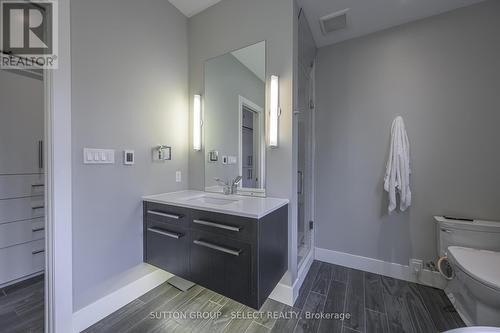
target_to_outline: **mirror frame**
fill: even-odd
[[[203,89],[202,108],[202,119],[206,119],[207,114],[205,106],[206,98],[206,63],[217,58],[248,47],[261,43],[265,44],[264,57],[265,61],[264,68],[265,74],[264,91],[264,103],[262,115],[262,133],[258,134],[261,140],[260,144],[261,148],[259,167],[261,168],[261,175],[259,183],[260,188],[248,188],[242,187],[242,181],[238,186],[236,195],[262,197],[266,197],[267,169],[266,171],[267,159],[267,135],[268,95],[269,84],[268,61],[268,43],[266,39],[254,42],[235,49],[233,49],[213,57],[206,59],[203,63],[202,85]],[[202,134],[203,142],[202,146],[203,158],[204,186],[204,191],[211,193],[218,193],[220,192],[210,191],[206,185],[206,167],[208,159],[208,153],[206,145],[207,139],[206,129],[202,127]],[[242,172],[241,146],[242,140],[241,128],[238,132],[239,147],[238,154],[238,170]],[[239,127],[241,127],[242,121],[241,109],[242,98],[247,101],[254,103],[243,96],[239,94],[239,110],[238,108]]]

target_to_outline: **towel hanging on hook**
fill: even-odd
[[[402,117],[398,116],[394,120],[391,127],[391,137],[389,158],[388,158],[384,180],[384,188],[389,197],[389,205],[388,209],[389,213],[393,212],[397,206],[397,193],[399,193],[400,201],[400,210],[405,211],[411,204],[410,173],[411,175],[410,160],[410,146],[404,122]]]

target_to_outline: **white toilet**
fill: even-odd
[[[438,245],[439,253],[442,258],[441,263],[448,261],[451,267],[451,273],[439,269],[450,279],[445,291],[464,321],[469,326],[491,326],[500,327],[500,222],[481,221],[477,220],[471,221],[456,220],[443,217],[435,217],[438,229]]]

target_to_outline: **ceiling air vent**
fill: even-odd
[[[350,9],[343,9],[345,10],[338,11],[334,13],[324,16],[320,18],[320,24],[322,32],[325,35],[340,30],[345,29],[347,25],[347,13]]]

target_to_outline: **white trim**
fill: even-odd
[[[58,23],[57,36],[59,45],[58,60],[59,69],[55,70],[46,70],[44,74],[45,102],[45,163],[46,177],[45,181],[46,215],[46,223],[45,316],[45,332],[52,333],[66,333],[72,331],[72,314],[73,310],[72,285],[72,190],[71,163],[72,159],[71,142],[71,80],[70,37],[70,0],[58,0]]]
[[[238,140],[239,144],[238,149],[238,168],[239,172],[243,177],[242,170],[242,133],[241,129],[243,124],[242,113],[244,104],[251,109],[259,114],[258,134],[260,139],[259,142],[260,142],[259,171],[259,188],[255,189],[249,188],[243,188],[242,185],[243,182],[240,182],[238,189],[243,192],[247,193],[256,190],[255,192],[261,194],[263,190],[265,194],[265,170],[266,160],[265,133],[265,116],[264,109],[243,96],[239,95],[238,116],[239,120],[238,131]]]
[[[296,300],[298,297],[300,289],[314,260],[313,251],[309,251],[308,256],[304,259],[303,264],[299,270],[297,278],[292,287],[286,284],[281,282],[277,285],[269,297],[274,300],[285,304],[290,306],[294,305]]]
[[[141,296],[160,285],[174,275],[159,269],[156,270],[140,278],[105,296],[91,304],[79,310],[73,314],[73,328],[72,332],[77,333],[86,329]]]
[[[293,306],[295,298],[294,295],[294,288],[284,283],[280,282],[271,293],[269,297],[269,298],[281,303],[291,306]]]
[[[424,270],[418,275],[413,274],[409,266],[384,261],[380,260],[331,250],[320,248],[315,248],[315,259],[321,261],[347,267],[395,278],[411,282],[418,283],[442,289],[446,286],[446,282],[438,272],[433,272],[428,270]]]

